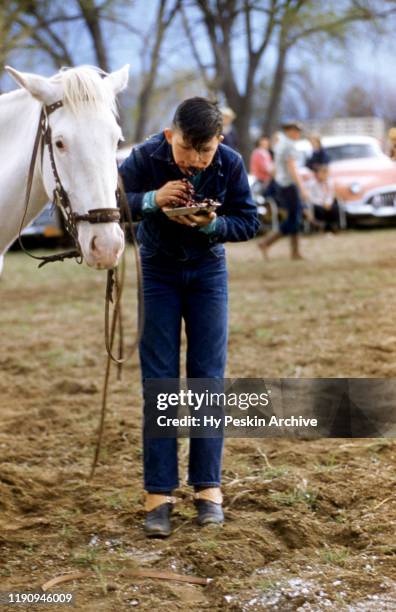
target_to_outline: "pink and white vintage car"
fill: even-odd
[[[335,182],[338,199],[346,219],[346,225],[361,224],[369,225],[393,219],[396,221],[396,163],[384,154],[377,139],[372,137],[347,135],[322,137],[322,144],[330,158],[330,174]]]

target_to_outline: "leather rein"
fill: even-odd
[[[115,362],[118,367],[118,379],[120,379],[122,364],[129,359],[138,347],[142,335],[144,320],[143,293],[142,276],[138,246],[130,211],[120,175],[118,175],[118,185],[116,191],[116,200],[119,208],[109,208],[91,209],[85,214],[78,214],[72,211],[69,197],[63,186],[56,166],[52,141],[52,134],[48,117],[55,111],[63,106],[63,102],[60,100],[52,104],[43,106],[41,111],[30,163],[25,194],[24,211],[18,234],[18,240],[22,250],[33,259],[40,260],[39,268],[51,262],[60,261],[70,258],[75,258],[80,265],[83,259],[78,239],[77,222],[84,222],[95,223],[125,222],[130,232],[135,256],[138,299],[138,330],[134,341],[127,355],[124,355],[122,314],[121,301],[125,278],[125,250],[123,255],[120,275],[117,267],[107,271],[107,278],[105,304],[105,343],[107,355],[107,360],[102,397],[101,415],[95,452],[90,474],[90,479],[94,474],[95,468],[99,457],[104,426],[111,361]],[[35,168],[39,150],[42,164],[45,145],[48,149],[50,162],[55,184],[53,192],[53,202],[60,210],[63,217],[65,229],[74,241],[74,249],[50,256],[37,256],[29,252],[23,245],[21,235],[28,210],[32,187]],[[118,356],[113,355],[113,346],[117,330],[119,335],[118,350]],[[114,304],[110,315],[110,303]]]

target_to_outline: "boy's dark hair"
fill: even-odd
[[[217,102],[201,97],[195,97],[184,100],[177,108],[173,120],[173,127],[181,131],[185,141],[191,145],[194,149],[198,150],[215,136],[221,135],[223,127],[223,122],[222,115]]]

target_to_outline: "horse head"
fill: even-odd
[[[123,135],[116,119],[116,95],[126,87],[128,79],[128,66],[105,76],[94,68],[82,66],[63,70],[51,78],[19,72],[7,66],[8,73],[44,107],[61,101],[62,105],[46,119],[50,125],[51,143],[56,170],[63,189],[66,193],[74,215],[83,216],[93,209],[117,208],[117,189],[118,173],[116,161],[117,146]],[[124,236],[118,221],[92,223],[81,219],[77,224],[78,241],[82,255],[87,265],[101,269],[107,269],[116,266],[124,248]],[[45,147],[41,168],[41,176],[44,188],[51,201],[56,186],[54,172],[49,153],[49,147]]]

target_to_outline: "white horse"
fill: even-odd
[[[30,161],[42,107],[60,101],[64,104],[49,115],[48,120],[51,127],[53,149],[57,170],[63,187],[69,198],[72,211],[77,214],[85,214],[91,209],[116,208],[117,171],[116,156],[117,145],[122,136],[120,128],[116,120],[116,95],[127,86],[129,65],[104,77],[94,68],[82,66],[61,71],[53,77],[48,79],[37,75],[19,72],[7,66],[7,71],[23,89],[0,95],[0,257],[17,237],[24,212],[24,200]],[[87,221],[78,221],[78,240],[83,258],[87,265],[100,269],[107,269],[116,266],[124,248],[124,236],[118,222],[111,222],[91,224]],[[28,211],[25,219],[24,226],[32,221],[52,197],[55,181],[47,145],[44,149],[42,165],[39,152],[34,174]]]

